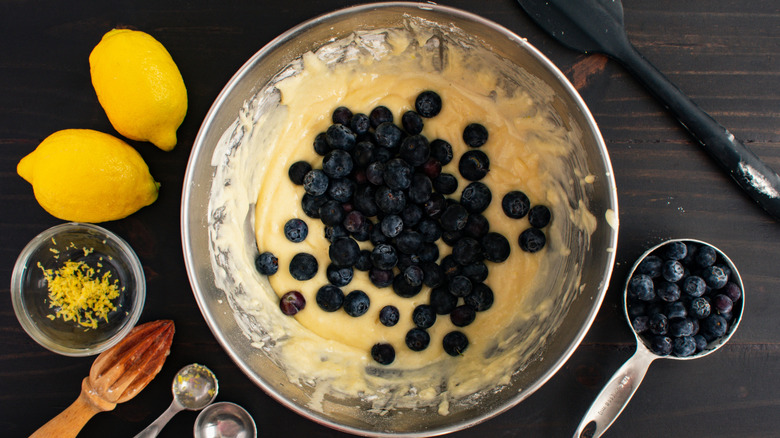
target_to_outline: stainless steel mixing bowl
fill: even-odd
[[[615,184],[607,151],[592,116],[577,92],[560,71],[534,47],[507,29],[473,14],[436,4],[378,3],[339,10],[304,23],[283,34],[258,51],[236,74],[223,89],[203,122],[193,148],[187,170],[183,192],[181,224],[185,261],[195,297],[206,321],[217,339],[242,371],[267,393],[289,408],[314,421],[339,430],[366,436],[431,436],[466,428],[509,409],[530,395],[553,376],[577,348],[595,318],[609,283],[617,241],[617,204]],[[257,342],[242,331],[242,327],[261,327],[263,322],[237,306],[231,295],[243,291],[225,291],[217,287],[217,278],[231,262],[229,253],[214,256],[209,228],[222,219],[219,212],[208,210],[212,185],[225,183],[215,180],[216,170],[224,157],[214,156],[219,141],[241,133],[235,129],[237,116],[282,69],[303,54],[356,31],[401,27],[410,16],[438,26],[444,34],[456,29],[480,50],[510,61],[552,91],[553,118],[574,135],[575,151],[567,160],[570,176],[560,183],[570,199],[563,200],[574,208],[580,205],[592,213],[596,226],[592,234],[584,232],[567,217],[556,218],[565,222],[562,240],[571,250],[549,278],[548,293],[554,297],[553,314],[549,321],[539,321],[540,341],[529,354],[529,360],[512,373],[508,384],[483,393],[476,402],[450,405],[450,415],[438,415],[435,408],[395,410],[382,414],[369,411],[366,403],[358,399],[328,400],[328,407],[323,411],[312,409],[309,403],[313,395],[310,387],[291,384],[283,369],[266,355]],[[252,228],[246,226],[246,242],[253,242]]]

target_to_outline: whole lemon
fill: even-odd
[[[177,144],[176,132],[186,114],[188,102],[186,89],[181,74],[170,55],[163,45],[147,33],[125,29],[114,29],[106,33],[89,56],[91,79],[99,101],[115,129],[124,136],[133,140],[150,141],[162,150],[169,151]]]
[[[32,185],[36,199],[45,210],[54,216],[63,220],[93,223],[121,219],[157,200],[159,184],[154,181],[144,160],[136,150],[123,141],[111,135],[88,129],[68,129],[52,133],[32,152],[23,158],[17,165],[17,173]]]

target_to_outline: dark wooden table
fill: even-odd
[[[114,26],[132,26],[151,33],[167,47],[180,68],[189,90],[189,112],[179,132],[179,145],[168,154],[147,143],[134,143],[162,187],[158,202],[125,219],[104,224],[132,244],[144,264],[149,293],[141,321],[172,318],[178,327],[171,353],[160,375],[137,398],[91,420],[80,436],[134,436],[170,404],[170,379],[181,366],[196,361],[210,366],[221,380],[219,399],[237,402],[253,413],[262,436],[333,437],[345,435],[316,425],[276,403],[244,376],[215,341],[196,306],[185,271],[180,242],[179,211],[182,182],[190,148],[206,112],[225,83],[246,59],[277,35],[304,20],[356,2],[347,0],[295,0],[228,1],[180,0],[95,1],[23,0],[0,2],[0,348],[0,436],[27,436],[75,400],[93,359],[54,355],[31,340],[20,327],[12,310],[9,288],[12,266],[21,249],[36,233],[61,222],[44,212],[34,200],[31,186],[15,174],[16,163],[50,133],[64,128],[90,128],[115,134],[92,90],[87,59],[92,47]],[[654,437],[658,436],[763,437],[780,435],[780,225],[749,200],[647,92],[615,63],[600,56],[583,56],[564,48],[540,31],[512,0],[453,0],[440,2],[480,14],[527,38],[558,65],[577,87],[596,118],[609,149],[619,192],[620,230],[617,264],[604,304],[587,337],[562,370],[532,396],[510,411],[454,436],[469,437],[569,437],[605,381],[634,351],[634,339],[621,313],[621,294],[628,268],[644,249],[668,237],[691,237],[711,242],[726,252],[740,269],[746,289],[746,307],[740,329],[721,351],[696,361],[659,361],[653,364],[640,390],[606,436]],[[732,0],[624,0],[627,33],[642,53],[703,108],[748,145],[774,169],[780,169],[780,4],[775,0],[736,1]],[[189,436],[196,414],[184,411],[161,432],[164,437]]]

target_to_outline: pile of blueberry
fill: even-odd
[[[733,279],[731,270],[718,251],[709,245],[688,241],[672,241],[660,247],[641,261],[629,281],[627,290],[628,313],[633,327],[656,354],[686,357],[704,350],[709,343],[726,335],[734,321],[734,313],[738,314],[742,295],[740,287]]]
[[[415,99],[415,111],[404,112],[400,125],[395,125],[392,111],[380,105],[367,114],[354,114],[347,107],[338,107],[332,114],[333,125],[315,137],[314,149],[322,158],[321,168],[312,168],[309,162],[301,161],[291,164],[288,174],[292,183],[303,186],[302,208],[307,216],[321,220],[325,226],[325,237],[330,243],[326,272],[329,283],[318,290],[315,302],[326,312],[344,311],[355,318],[365,314],[370,306],[370,296],[363,291],[354,290],[345,295],[341,288],[351,283],[355,269],[368,272],[369,280],[378,288],[391,287],[400,298],[415,297],[425,285],[432,289],[429,303],[417,306],[410,316],[416,326],[406,334],[406,346],[413,351],[425,350],[430,342],[429,330],[439,316],[448,315],[454,326],[464,327],[472,323],[478,313],[492,307],[493,292],[484,282],[488,276],[488,262],[501,263],[510,255],[510,244],[503,235],[490,231],[490,224],[482,214],[492,201],[492,191],[481,181],[490,170],[489,157],[480,149],[488,140],[488,129],[477,123],[466,126],[461,136],[470,149],[459,158],[458,171],[469,183],[462,191],[460,199],[449,198],[458,188],[458,178],[441,170],[455,158],[451,144],[443,139],[429,140],[421,134],[425,119],[435,117],[442,109],[441,97],[433,91],[424,91]],[[530,227],[519,235],[518,242],[522,250],[535,253],[544,247],[546,239],[543,229],[551,220],[550,210],[543,205],[531,206],[528,197],[520,191],[512,191],[503,197],[502,208],[509,217],[519,219],[527,216]],[[298,253],[289,265],[291,276],[300,281],[312,279],[318,270],[317,259],[310,254]],[[449,355],[458,356],[469,346],[467,336],[456,329],[443,338],[443,348]],[[280,307],[283,313],[292,316],[305,306],[305,299],[298,291],[290,291],[282,297]],[[306,222],[294,217],[283,228],[289,241],[302,242],[308,235]],[[379,342],[371,350],[372,357],[380,364],[391,364],[395,357],[394,346]],[[257,258],[257,268],[262,274],[271,275],[278,269],[278,261],[272,253],[266,251]],[[386,326],[395,326],[401,317],[398,308],[390,305],[379,310],[379,321]],[[452,248],[451,253],[440,259],[438,243],[440,239]],[[361,250],[358,243],[369,241],[373,247]]]

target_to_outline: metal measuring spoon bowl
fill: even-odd
[[[228,402],[218,402],[204,409],[197,417],[194,427],[194,438],[254,438],[258,435],[255,423],[251,415],[243,408],[236,404]]]
[[[205,366],[198,364],[191,364],[182,368],[175,376],[172,385],[173,401],[167,410],[145,429],[134,438],[142,438],[155,437],[174,415],[185,409],[195,411],[200,410],[211,404],[218,394],[218,381],[213,372]]]
[[[655,360],[661,358],[680,360],[696,359],[710,354],[728,342],[741,321],[744,309],[744,286],[736,266],[723,252],[709,243],[692,239],[672,239],[661,243],[646,251],[635,263],[629,273],[624,290],[623,302],[625,315],[637,341],[636,353],[622,365],[608,381],[583,418],[574,435],[575,438],[588,438],[601,436],[613,423],[628,403],[640,385],[650,364]],[[687,249],[709,247],[713,249],[718,261],[728,269],[728,281],[739,287],[739,299],[734,302],[729,321],[727,331],[719,336],[708,336],[706,345],[687,356],[671,354],[658,346],[654,348],[647,330],[637,331],[639,324],[632,324],[630,304],[644,301],[630,294],[631,281],[635,274],[648,276],[661,275],[657,283],[670,282],[676,278],[665,278],[663,273],[645,271],[665,268],[658,265],[658,260],[652,259],[654,263],[641,264],[651,256],[656,256],[673,248],[681,248],[680,243],[684,244]],[[667,301],[654,295],[642,297],[648,305],[666,305]],[[674,263],[670,263],[669,270],[680,269]],[[690,262],[681,257],[680,264]],[[699,331],[704,330],[698,320]],[[687,292],[681,289],[680,294],[684,296]],[[671,300],[668,295],[664,295],[667,300]],[[713,306],[712,313],[717,312]],[[674,277],[670,272],[667,276]]]

